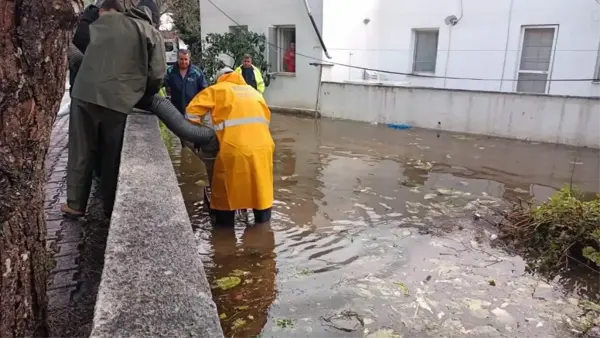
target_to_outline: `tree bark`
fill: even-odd
[[[65,90],[66,62],[66,48],[72,34],[72,28],[76,21],[76,15],[81,9],[81,0],[0,0],[0,256],[0,337],[15,337],[46,336],[46,285],[47,271],[45,243],[46,230],[43,207],[45,182],[44,161],[48,149],[52,125]]]

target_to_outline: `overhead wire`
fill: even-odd
[[[381,69],[366,67],[356,66],[333,61],[327,61],[322,59],[296,52],[295,55],[296,55],[328,65],[336,65],[350,68],[387,74],[396,75],[401,75],[413,77],[418,77],[436,79],[461,80],[480,81],[487,81],[496,82],[505,81],[514,82],[519,81],[519,79],[491,79],[468,77],[441,76],[413,73],[401,72]],[[591,82],[596,81],[599,79],[589,78],[582,78],[578,79],[557,79],[535,80],[521,80],[522,81],[533,82],[537,81],[558,82]],[[211,0],[206,0],[215,8],[237,26],[243,26],[234,19]],[[279,46],[270,42],[265,38],[261,38],[265,43],[270,46],[280,50],[285,51],[285,48]]]

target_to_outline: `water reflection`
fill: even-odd
[[[202,163],[185,149],[180,153],[178,142],[171,142],[173,160],[211,284],[220,278],[238,274],[246,282],[228,290],[215,289],[214,296],[220,312],[224,329],[230,337],[252,336],[262,332],[270,337],[331,337],[362,336],[362,332],[349,333],[322,323],[319,318],[351,310],[365,318],[360,326],[372,333],[384,327],[406,336],[518,336],[545,337],[560,336],[554,323],[562,322],[562,316],[576,311],[576,307],[561,295],[575,288],[581,297],[600,297],[600,287],[593,275],[576,283],[567,275],[550,285],[524,273],[524,262],[492,245],[495,228],[488,223],[472,221],[474,213],[482,214],[518,199],[545,199],[566,183],[572,182],[589,194],[598,192],[600,159],[598,151],[489,138],[414,130],[404,131],[351,122],[323,120],[317,123],[311,120],[275,115],[271,124],[276,145],[275,162],[275,201],[271,226],[267,229],[246,228],[242,223],[235,229],[212,229],[202,208],[202,188],[206,183]],[[397,283],[404,284],[410,293],[406,296]]]
[[[245,227],[238,246],[235,229],[227,227],[216,227],[209,238],[212,246],[212,263],[206,269],[212,283],[220,278],[237,277],[241,280],[240,284],[228,290],[223,290],[217,287],[213,289],[213,297],[216,303],[221,319],[221,323],[226,336],[245,337],[254,337],[260,333],[267,320],[268,310],[275,298],[276,294],[275,280],[276,276],[276,266],[274,249],[275,245],[274,235],[268,223]]]

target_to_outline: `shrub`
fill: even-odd
[[[509,240],[514,247],[534,259],[529,265],[532,270],[553,276],[566,267],[569,261],[574,260],[596,268],[600,265],[600,194],[594,199],[586,201],[579,190],[570,186],[566,186],[555,193],[548,201],[536,206],[533,202],[515,204],[506,217],[508,221],[501,224],[501,233],[504,239]]]

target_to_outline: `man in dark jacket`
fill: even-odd
[[[158,92],[166,72],[166,65],[164,44],[159,31],[152,26],[152,13],[146,7],[130,9],[125,15],[114,8],[122,7],[117,0],[105,0],[100,7],[100,17],[90,27],[90,42],[88,46],[75,81],[72,93],[71,115],[74,120],[71,131],[74,141],[69,143],[69,153],[67,179],[67,203],[60,208],[66,216],[77,217],[85,215],[92,179],[92,170],[95,159],[99,155],[102,168],[100,190],[103,196],[105,212],[109,215],[112,211],[116,190],[122,143],[127,114],[131,112],[134,106],[141,101],[145,102]],[[96,154],[99,147],[103,150],[100,154]]]
[[[95,5],[93,4],[89,5],[84,11],[81,16],[72,41],[73,45],[79,49],[84,55],[90,41],[89,26],[99,18],[99,7],[102,1],[97,1]],[[69,93],[71,94],[77,73],[78,73],[79,66],[74,66],[69,68],[69,86],[70,84]],[[101,169],[99,161],[97,159],[94,171],[94,176],[99,178],[101,174]],[[72,118],[69,122],[71,127]]]
[[[177,64],[169,67],[164,80],[164,85],[170,95],[172,104],[183,114],[185,114],[185,109],[189,103],[199,92],[208,87],[206,79],[202,71],[197,67],[190,64],[190,51],[183,49],[178,51],[178,60]]]
[[[91,3],[84,11],[81,16],[74,35],[72,42],[84,55],[90,40],[89,31],[89,26],[95,21],[99,18],[99,8],[95,5]],[[69,68],[69,75],[70,93],[72,90],[75,78],[77,74],[78,68]]]

